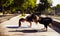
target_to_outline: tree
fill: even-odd
[[[40,3],[38,5],[37,10],[40,11],[41,14],[41,11],[45,11],[44,10],[49,8],[52,4],[51,0],[50,1],[46,0],[40,0]]]
[[[19,11],[23,11],[23,12],[29,8],[32,12],[32,10],[36,5],[36,0],[1,0],[0,2],[0,6],[2,6],[2,10],[4,14],[5,9],[6,11],[9,10],[13,12]]]
[[[0,5],[2,9],[3,14],[3,16],[5,12],[5,8],[12,4],[13,4],[13,0],[0,0]]]
[[[56,4],[58,5],[55,7],[55,14],[60,15],[60,4]]]
[[[60,9],[60,4],[57,4],[56,8]]]
[[[32,10],[36,5],[36,0],[25,0],[21,7],[22,7],[21,10],[24,9],[22,10],[27,10],[28,12],[28,10],[32,12]]]

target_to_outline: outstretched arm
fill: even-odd
[[[21,21],[19,19],[19,28],[21,25]]]
[[[19,28],[21,26],[21,22],[24,22],[25,20],[26,19],[23,18],[19,19]]]

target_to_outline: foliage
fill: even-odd
[[[36,0],[25,0],[22,6],[21,5],[21,10],[26,10],[29,11],[27,10],[31,11],[32,11],[32,10],[36,5]]]
[[[9,5],[13,4],[13,0],[5,0],[5,4],[4,1],[2,6],[8,7]]]
[[[60,9],[60,4],[59,4],[55,7],[58,9]]]
[[[0,0],[0,8],[1,6],[3,11],[6,10],[4,11],[10,10],[11,12],[22,11],[20,12],[25,13],[25,11],[30,12],[34,12],[36,9],[36,7],[38,11],[42,11],[50,7],[51,5],[51,1],[49,0],[40,0],[40,4],[38,4],[37,8],[36,5],[36,0]]]
[[[23,11],[23,12],[29,8],[30,8],[30,10],[34,8],[36,4],[36,0],[1,0],[0,2],[0,6],[2,6],[3,12],[5,9],[5,11],[9,10],[13,12],[18,11]]]
[[[40,0],[40,3],[38,5],[38,9],[36,10],[41,11],[42,11],[49,8],[52,4],[50,1],[46,0]]]

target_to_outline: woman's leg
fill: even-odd
[[[30,28],[32,25],[31,20],[29,23],[30,23]]]
[[[47,31],[47,26],[48,25],[44,24],[44,28],[40,29],[46,31]]]

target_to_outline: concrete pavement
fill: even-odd
[[[21,15],[14,17],[9,20],[4,22],[0,24],[0,36],[60,36],[60,34],[58,33],[54,30],[49,27],[48,26],[48,31],[46,32],[43,30],[40,29],[44,27],[44,25],[37,23],[37,24],[33,22],[32,23],[32,27],[29,27],[29,23],[27,22],[22,22],[22,26],[18,28],[8,28],[6,27],[11,26],[9,27],[15,26],[13,27],[17,26],[18,27],[18,22],[20,18]],[[24,19],[26,17],[25,15]],[[22,18],[22,17],[21,16],[21,18]]]

